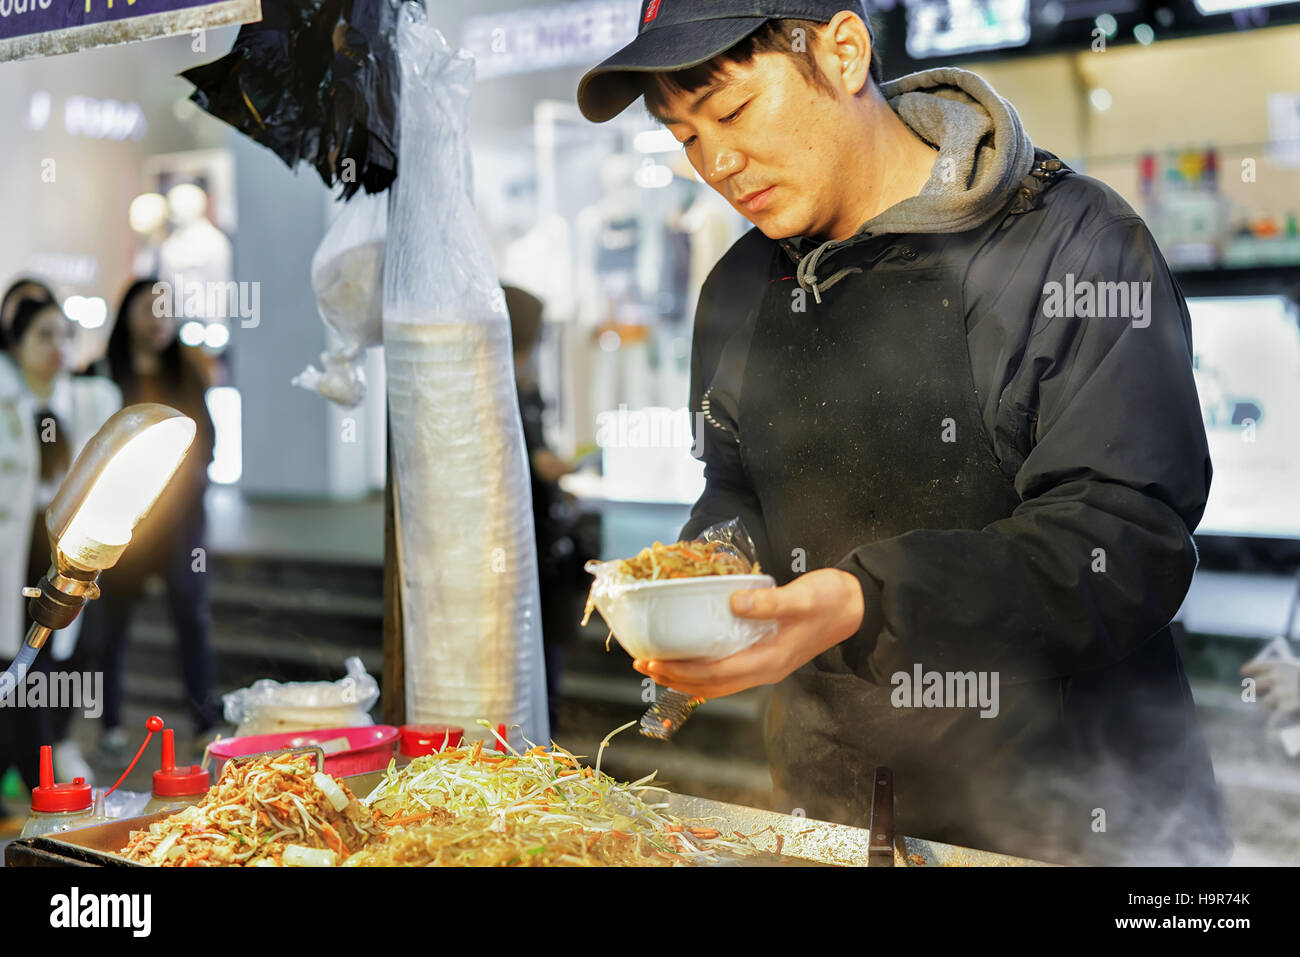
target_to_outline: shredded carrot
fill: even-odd
[[[332,849],[336,851],[345,859],[351,855],[346,845],[330,824],[326,823],[322,829],[322,834],[326,842]]]
[[[400,826],[424,819],[430,816],[434,812],[428,811],[423,813],[388,819],[385,823],[389,826]]]

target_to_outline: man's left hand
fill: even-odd
[[[857,632],[863,620],[864,600],[859,579],[839,569],[820,569],[804,574],[782,587],[736,591],[731,597],[731,610],[739,618],[777,620],[778,632],[733,655],[714,661],[687,660],[665,661],[635,659],[633,668],[663,686],[704,698],[720,697],[762,685],[777,683],[804,664]]]

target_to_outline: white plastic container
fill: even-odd
[[[775,580],[767,574],[751,575],[714,575],[654,581],[600,584],[593,590],[594,604],[620,644],[633,658],[661,660],[696,659],[717,660],[742,650],[776,632],[777,622],[739,618],[730,611],[730,596],[736,591],[775,587]]]

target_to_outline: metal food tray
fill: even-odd
[[[806,866],[862,866],[867,863],[870,832],[866,829],[794,816],[651,788],[644,796],[653,803],[668,802],[668,811],[676,817],[728,833],[741,832],[768,855],[758,859],[732,857],[725,862],[729,865]],[[33,840],[31,846],[69,858],[69,863],[104,866],[141,866],[116,853],[128,843],[130,831],[143,829],[168,816],[167,812],[115,821]],[[898,835],[894,841],[894,866],[1044,866],[1041,862]],[[358,797],[366,797],[383,778],[383,771],[341,778]]]
[[[666,792],[670,813],[682,819],[694,819],[722,831],[744,833],[759,848],[776,854],[778,834],[782,837],[780,854],[795,863],[810,863],[832,866],[863,866],[867,863],[870,832],[862,828],[800,817],[702,798]],[[1049,866],[1042,862],[899,835],[894,838],[894,866]]]

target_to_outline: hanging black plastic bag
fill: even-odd
[[[328,187],[340,186],[345,200],[362,188],[371,194],[388,189],[396,175],[397,90],[399,82],[395,46],[395,10],[391,0],[262,0],[263,20],[242,26],[230,52],[222,58],[179,74],[197,87],[190,98],[204,110],[275,152],[291,169],[301,162],[311,163]]]

